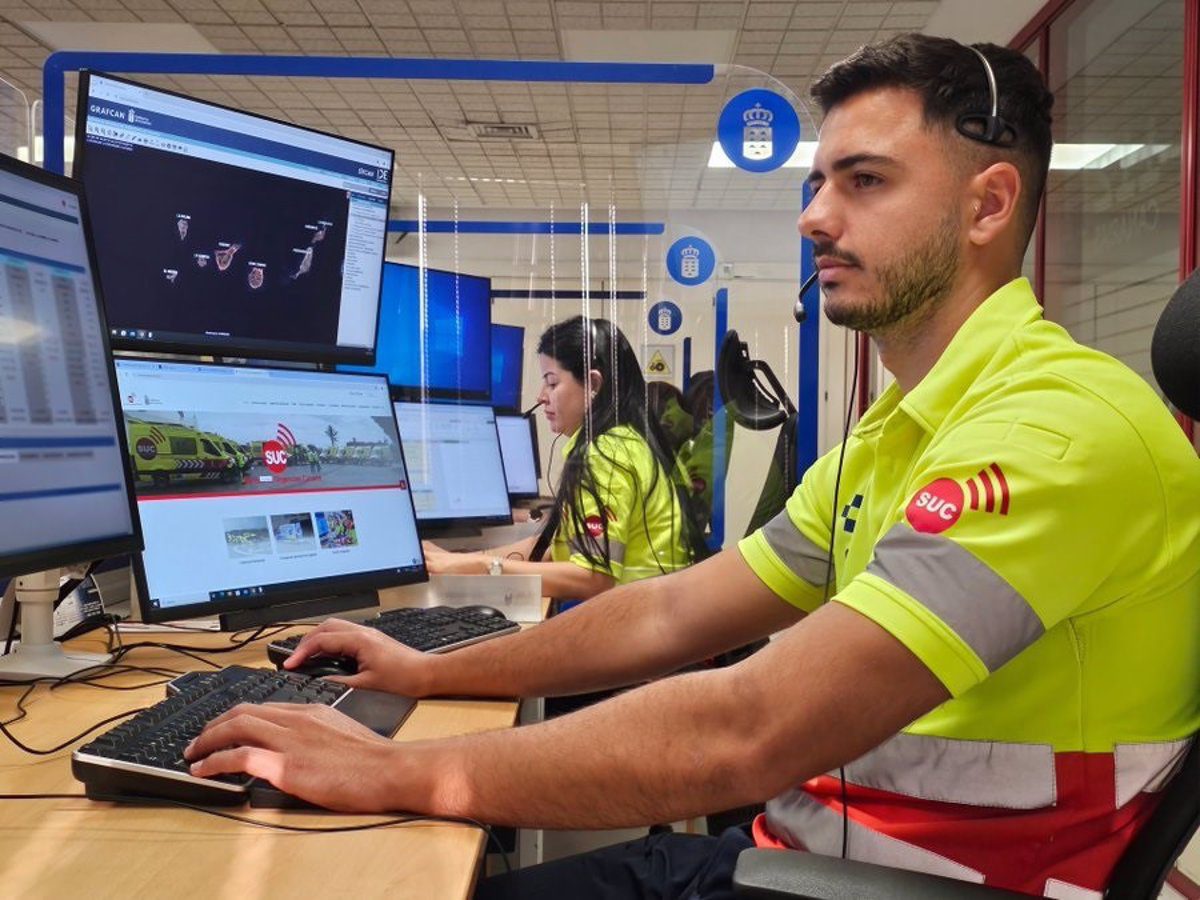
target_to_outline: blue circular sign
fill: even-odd
[[[763,173],[778,169],[792,156],[800,140],[800,123],[796,111],[788,100],[775,92],[764,89],[753,89],[742,92],[728,101],[718,120],[717,133],[718,140],[726,155],[737,167],[750,172]]]
[[[666,258],[668,272],[673,280],[684,286],[697,286],[707,281],[713,274],[715,267],[715,253],[707,241],[695,236],[686,236],[674,242],[668,250]]]
[[[648,319],[649,327],[655,332],[661,335],[669,335],[675,333],[682,325],[682,314],[678,305],[668,300],[663,300],[653,305],[648,312]]]

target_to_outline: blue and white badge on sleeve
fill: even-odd
[[[772,171],[784,165],[797,148],[800,138],[800,123],[796,111],[788,100],[775,92],[764,89],[752,89],[740,93],[728,101],[718,120],[717,134],[718,140],[727,157],[739,168],[751,172],[762,173]]]
[[[682,314],[678,305],[668,300],[663,300],[651,306],[648,312],[648,324],[653,331],[661,335],[669,335],[675,333],[680,327],[682,323]]]
[[[715,253],[707,241],[695,236],[686,236],[675,241],[668,250],[666,258],[668,272],[673,280],[684,286],[697,286],[707,281],[712,275],[715,268]]]

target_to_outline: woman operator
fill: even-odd
[[[539,339],[538,352],[543,385],[538,398],[552,432],[567,436],[562,473],[553,508],[542,534],[518,543],[478,553],[453,553],[426,542],[426,566],[431,574],[541,574],[543,595],[558,598],[587,599],[613,586],[684,568],[705,551],[687,508],[683,480],[659,423],[647,415],[645,382],[632,346],[613,322],[578,316],[551,326]]]

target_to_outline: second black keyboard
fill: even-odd
[[[388,610],[361,624],[379,630],[401,643],[420,651],[438,653],[456,649],[490,638],[517,631],[521,626],[495,611],[483,612],[473,607],[434,607],[430,608],[407,608]],[[269,642],[268,658],[278,666],[292,653],[302,637],[293,636]]]

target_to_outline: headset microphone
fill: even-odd
[[[793,311],[794,318],[798,324],[803,324],[807,317],[807,312],[803,302],[803,297],[815,283],[819,275],[819,271],[815,271],[802,283],[796,299]]]
[[[523,412],[520,416],[527,418],[533,414],[538,408],[544,405],[545,401],[539,401],[531,407]]]

